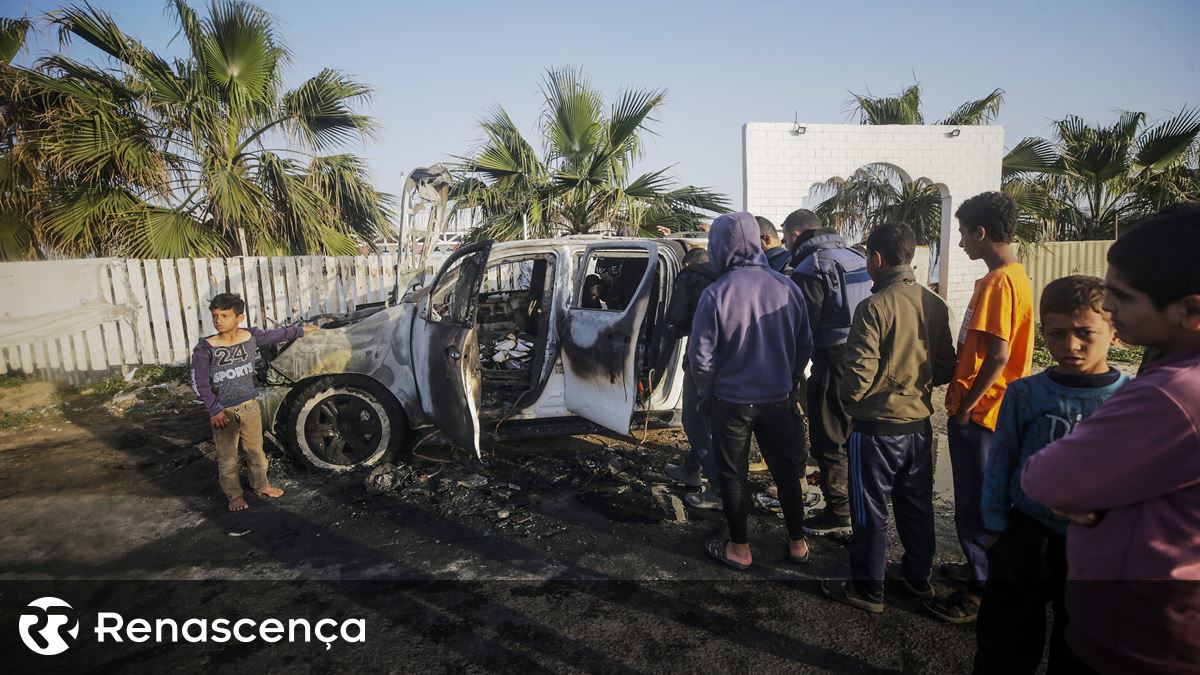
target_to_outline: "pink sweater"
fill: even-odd
[[[1045,447],[1026,462],[1020,483],[1029,498],[1064,512],[1102,511],[1105,515],[1096,527],[1070,526],[1068,534],[1067,643],[1091,667],[1102,672],[1200,672],[1200,349],[1165,358],[1119,390],[1068,436]]]

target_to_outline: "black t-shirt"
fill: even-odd
[[[1075,388],[1100,388],[1112,385],[1119,379],[1120,373],[1117,369],[1110,367],[1108,372],[1099,374],[1065,374],[1056,372],[1053,368],[1047,368],[1046,373],[1051,380],[1063,386]]]

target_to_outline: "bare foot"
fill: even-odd
[[[229,500],[228,507],[230,511],[241,511],[249,508],[247,501],[241,496]]]
[[[257,491],[259,495],[270,498],[278,498],[284,495],[284,490],[277,487],[268,485],[267,487]]]
[[[789,540],[789,553],[794,559],[801,560],[806,559],[809,554],[809,546],[806,539],[802,539],[798,540]]]

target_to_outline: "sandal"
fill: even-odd
[[[796,564],[804,564],[810,562],[811,554],[812,552],[811,545],[806,542],[806,551],[803,557],[796,557],[791,554],[791,546],[787,543],[784,544],[784,559],[789,562]]]
[[[749,568],[750,564],[745,564],[729,559],[726,555],[726,548],[730,540],[726,539],[714,539],[706,541],[705,549],[709,557],[736,570],[743,571]]]
[[[842,581],[822,580],[820,584],[821,591],[827,596],[844,604],[873,613],[882,613],[885,608],[885,604],[849,594],[850,581]]]
[[[943,599],[930,600],[923,603],[924,607],[935,617],[947,622],[957,624],[969,623],[976,620],[979,610],[979,602],[973,599],[964,591],[960,590]]]

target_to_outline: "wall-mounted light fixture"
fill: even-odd
[[[791,133],[794,135],[800,135],[806,133],[806,127],[799,124],[798,119],[798,111],[797,111],[794,118],[794,124]]]
[[[950,138],[955,138],[959,137],[961,133],[961,129],[953,129],[949,134]]]

